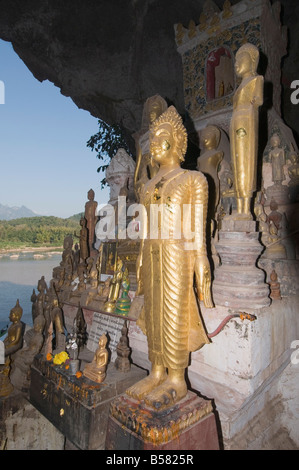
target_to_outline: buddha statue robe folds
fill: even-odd
[[[146,283],[144,291],[146,314],[143,321],[142,316],[137,323],[146,331],[149,343],[149,358],[152,362],[161,361],[167,367],[187,367],[189,358],[189,351],[194,351],[209,342],[200,321],[193,283],[195,263],[195,257],[205,255],[205,241],[203,231],[203,207],[206,213],[207,195],[207,182],[202,173],[186,171],[178,168],[165,174],[161,180],[155,178],[148,183],[142,195],[142,199],[149,219],[151,211],[155,218],[155,206],[160,206],[161,214],[161,223],[158,222],[158,239],[150,239],[151,233],[144,241],[142,257],[143,277]],[[186,226],[178,225],[183,217],[184,205],[190,205],[190,218],[185,217]],[[196,242],[191,242],[188,250],[188,242],[183,231],[195,233]],[[166,237],[169,228],[169,239],[161,239],[164,233]],[[181,238],[175,240],[174,236],[181,234]]]

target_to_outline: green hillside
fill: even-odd
[[[27,217],[5,221],[0,219],[0,249],[10,249],[28,247],[62,246],[64,238],[68,235],[74,235],[74,231],[78,235],[80,231],[80,220],[81,214],[77,214],[69,218],[65,219],[53,216]],[[76,238],[74,241],[78,241]]]

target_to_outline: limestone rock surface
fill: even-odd
[[[183,80],[181,59],[177,51],[174,36],[174,24],[181,23],[186,27],[192,19],[197,25],[205,0],[88,0],[66,0],[59,2],[52,0],[30,0],[23,2],[16,0],[0,0],[0,38],[11,42],[16,52],[39,81],[49,80],[58,87],[63,95],[70,97],[78,107],[87,110],[94,116],[110,123],[118,123],[124,126],[130,134],[140,128],[143,104],[150,95],[159,94],[170,103],[175,105],[180,112],[184,113]],[[286,63],[285,83],[299,78],[294,69],[299,62],[295,60],[298,53],[296,35],[298,20],[298,0],[282,0],[282,22],[295,30],[290,36],[293,41]],[[295,118],[295,112],[287,96],[284,101],[286,109],[289,113],[288,124],[295,129],[298,125]],[[224,0],[215,0],[215,4],[222,10]],[[290,86],[285,84],[285,95],[290,95]],[[238,0],[231,0],[232,5]]]

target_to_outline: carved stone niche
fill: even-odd
[[[206,61],[205,72],[206,101],[208,102],[231,94],[235,87],[235,79],[233,55],[229,48],[223,46],[213,50],[209,53]]]
[[[205,11],[205,6],[198,25],[194,24],[191,35],[189,30],[181,25],[175,24],[177,49],[182,58],[185,108],[193,122],[195,130],[198,132],[209,124],[214,124],[228,133],[231,117],[234,92],[240,84],[240,78],[236,77],[234,69],[234,58],[237,51],[245,42],[253,43],[260,51],[259,73],[265,76],[265,84],[272,86],[265,88],[266,101],[272,103],[272,107],[279,116],[281,112],[281,60],[287,53],[287,40],[286,27],[281,25],[279,1],[272,4],[263,0],[242,0],[230,7],[226,1],[222,11],[214,9],[213,13]]]

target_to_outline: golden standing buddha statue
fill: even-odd
[[[113,277],[112,278],[110,284],[108,299],[104,305],[104,311],[109,312],[114,312],[116,306],[116,302],[118,298],[120,293],[121,285],[124,273],[123,261],[118,257]]]
[[[137,262],[138,295],[144,294],[144,307],[137,322],[147,337],[149,357],[152,367],[149,376],[128,389],[128,395],[137,399],[144,399],[146,403],[158,409],[172,405],[187,395],[187,387],[184,375],[188,365],[190,352],[200,348],[209,341],[200,318],[193,284],[194,274],[197,282],[197,297],[201,295],[206,307],[212,307],[210,263],[207,257],[205,240],[208,194],[207,180],[201,172],[184,170],[179,168],[187,149],[187,133],[180,116],[174,107],[170,106],[150,127],[150,149],[153,160],[159,165],[158,173],[144,185],[140,195],[140,203],[144,205],[147,213],[147,227],[150,231],[151,214],[157,204],[162,208],[161,218],[163,226],[169,228],[169,237],[152,239],[149,232],[141,242],[140,253]],[[193,235],[189,237],[181,219],[184,205],[190,208],[190,222]],[[174,237],[177,221],[181,230],[181,238]],[[190,250],[187,242],[195,241]]]
[[[246,43],[237,51],[235,65],[236,75],[242,78],[241,84],[236,91],[233,100],[233,110],[230,129],[231,154],[234,177],[234,185],[237,201],[237,218],[253,219],[250,209],[250,204],[253,192],[256,190],[256,175],[258,143],[258,110],[263,102],[263,85],[264,81],[263,76],[259,76],[256,72],[259,59],[259,52],[256,46],[252,44]]]

